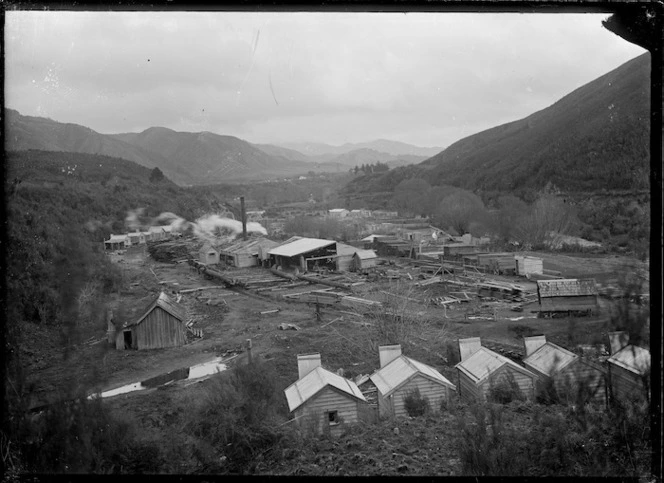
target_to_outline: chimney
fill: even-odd
[[[398,343],[397,345],[379,346],[380,368],[384,367],[395,359],[401,356],[401,347]]]
[[[313,370],[321,365],[321,357],[319,353],[313,354],[306,354],[297,356],[298,366],[298,376],[300,380],[302,378],[306,375]]]
[[[524,337],[523,339],[525,354],[526,357],[528,357],[542,346],[546,344],[546,337],[543,335],[538,336]]]
[[[245,201],[244,196],[240,197],[241,207],[242,232],[243,240],[247,240],[246,219]]]
[[[622,331],[608,333],[610,354],[612,355],[628,345],[629,340],[629,336],[626,332]]]
[[[469,357],[481,348],[481,339],[478,337],[473,338],[459,339],[459,345],[461,361],[463,361]]]

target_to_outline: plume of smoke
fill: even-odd
[[[125,220],[125,225],[132,231],[141,229],[142,224],[140,219],[143,215],[145,210],[146,209],[141,207],[134,210],[128,210]]]
[[[235,238],[242,233],[242,222],[215,214],[204,215],[193,222],[191,222],[173,213],[168,212],[164,212],[153,220],[153,225],[170,225],[175,231],[183,232],[191,229],[194,235],[200,238],[208,240],[213,240],[220,235],[225,236],[231,239]],[[246,222],[247,233],[258,233],[263,235],[267,235],[267,231],[260,223],[254,222]]]
[[[211,214],[198,218],[194,224],[194,233],[198,236],[205,237],[214,236],[220,231],[229,233],[232,239],[242,233],[242,225],[241,221],[231,219],[214,214]],[[246,228],[248,233],[259,233],[263,235],[267,235],[267,231],[260,223],[254,222],[247,222]]]

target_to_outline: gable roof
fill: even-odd
[[[218,248],[218,252],[226,254],[251,254],[253,255],[258,253],[260,246],[270,248],[278,246],[278,242],[267,239],[267,238],[260,237],[255,239],[241,240]]]
[[[336,244],[335,240],[328,240],[312,238],[302,238],[277,247],[270,250],[267,254],[287,257],[291,257]]]
[[[370,379],[383,396],[387,396],[391,394],[413,377],[419,374],[426,378],[434,381],[456,390],[455,386],[434,368],[425,364],[401,355],[378,370],[371,375]]]
[[[356,250],[355,255],[356,256],[361,260],[377,258],[377,255],[374,250]]]
[[[128,235],[124,234],[125,235],[111,235],[109,239],[110,240],[105,240],[105,243],[117,243],[124,242],[128,239]]]
[[[127,327],[137,325],[141,323],[156,307],[160,307],[174,317],[184,323],[185,317],[185,313],[184,309],[171,300],[164,292],[161,292],[148,307],[141,317],[133,322],[129,322],[123,326]]]
[[[284,391],[289,407],[289,411],[293,411],[312,398],[327,386],[334,388],[353,398],[366,402],[365,398],[355,383],[320,366],[318,366],[303,377],[287,387]]]
[[[551,342],[546,342],[531,354],[523,360],[523,363],[528,365],[543,374],[550,376],[555,372],[561,370],[580,357],[578,355]]]
[[[558,279],[554,280],[538,280],[537,283],[539,295],[542,298],[565,296],[576,296],[597,295],[598,293],[594,279]]]
[[[641,347],[630,344],[618,351],[609,358],[608,362],[616,365],[636,374],[641,375],[645,374],[651,368],[651,355],[649,350]]]
[[[499,369],[505,365],[509,366],[529,377],[536,378],[537,376],[530,371],[517,364],[513,361],[484,347],[481,347],[465,360],[458,363],[455,367],[469,377],[476,383],[482,382]]]

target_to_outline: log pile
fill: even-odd
[[[149,242],[147,245],[147,249],[149,254],[154,260],[166,263],[176,263],[178,260],[191,258],[192,256],[189,250],[189,247],[186,242],[180,241],[161,241],[159,242]]]

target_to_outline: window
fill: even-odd
[[[337,411],[331,411],[327,413],[328,415],[328,421],[330,426],[339,424],[339,420],[338,413]]]

